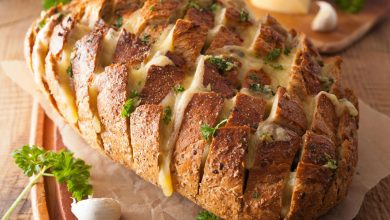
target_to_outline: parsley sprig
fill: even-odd
[[[66,4],[72,1],[70,0],[44,0],[42,1],[42,5],[45,11],[46,10],[47,10],[58,5],[58,4],[62,4],[61,3],[65,5]]]
[[[235,67],[235,64],[222,56],[223,55],[217,56],[207,55],[205,58],[206,61],[210,62],[210,63],[215,65],[219,71],[224,72],[225,72],[229,71]]]
[[[360,12],[363,8],[365,1],[366,0],[335,0],[336,5],[342,9],[342,10],[347,12],[350,13],[356,13]]]
[[[131,114],[136,108],[140,103],[139,94],[136,90],[132,90],[130,94],[128,99],[124,104],[122,108],[121,115],[121,116],[125,118],[130,117]]]
[[[214,136],[217,129],[224,125],[227,121],[227,119],[225,119],[221,121],[214,127],[211,127],[211,126],[207,124],[203,124],[201,127],[201,133],[203,138],[207,141],[211,141],[211,138]]]
[[[219,218],[212,213],[207,211],[203,211],[199,212],[196,218],[196,220],[219,220]]]
[[[53,177],[60,183],[66,183],[68,191],[71,193],[73,198],[79,201],[92,194],[92,187],[89,183],[90,171],[90,166],[86,164],[83,160],[75,158],[71,152],[64,150],[57,152],[47,151],[36,146],[25,145],[20,149],[14,151],[12,155],[19,168],[21,168],[26,176],[31,177],[30,181],[5,214],[1,219],[8,219],[14,210],[24,197],[39,180],[43,176],[48,176]]]
[[[337,168],[337,162],[334,158],[333,160],[330,155],[326,153],[325,154],[325,158],[327,162],[322,166],[328,168],[332,170],[336,170]]]

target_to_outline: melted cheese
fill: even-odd
[[[283,0],[251,0],[251,3],[256,7],[270,11],[285,13],[292,14],[307,14],[309,11],[311,4],[311,0],[287,0],[289,1]]]
[[[151,50],[151,56],[159,52],[161,54],[166,54],[166,52],[174,50],[173,49],[173,33],[175,28],[176,27],[171,25],[164,29],[164,30],[158,39],[153,46]]]
[[[339,118],[342,114],[343,114],[345,110],[347,110],[351,116],[358,116],[358,111],[354,105],[348,100],[344,98],[342,99],[338,99],[336,95],[332,94],[322,91],[317,96],[317,97],[321,95],[321,94],[325,94],[332,102],[336,109],[336,113]]]
[[[104,67],[110,65],[112,62],[113,56],[116,48],[117,42],[119,38],[119,32],[115,31],[114,29],[110,28],[108,32],[105,34],[102,45],[102,49],[100,53],[100,63],[101,67]]]
[[[124,18],[125,22],[123,25],[123,28],[127,30],[127,31],[131,33],[136,34],[139,32],[146,22],[143,16],[142,17],[141,9],[138,9],[128,17]]]
[[[284,217],[287,215],[290,209],[292,197],[293,189],[295,185],[296,176],[296,172],[290,172],[289,178],[286,180],[283,191],[282,198],[282,205],[281,216]]]

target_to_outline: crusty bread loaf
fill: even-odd
[[[70,4],[45,11],[27,32],[25,44],[26,59],[38,86],[59,113],[90,145],[159,187],[168,195],[177,192],[224,219],[314,219],[327,212],[346,196],[357,161],[358,102],[352,91],[344,87],[341,78],[341,59],[337,57],[324,60],[304,34],[286,30],[270,15],[255,22],[242,1],[224,0],[114,0],[74,0]]]

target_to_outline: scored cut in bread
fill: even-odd
[[[73,0],[71,4],[58,6],[43,13],[27,32],[25,40],[25,53],[27,64],[33,73],[36,83],[55,109],[90,145],[158,187],[168,196],[177,192],[224,219],[315,219],[324,214],[346,197],[357,162],[357,134],[359,117],[357,96],[342,84],[341,57],[323,59],[306,36],[293,30],[286,30],[270,15],[255,21],[242,0]]]

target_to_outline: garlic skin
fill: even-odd
[[[120,205],[116,200],[109,198],[91,198],[76,202],[74,201],[71,205],[71,209],[72,213],[76,216],[78,220],[116,220],[120,219],[121,213],[121,209]]]
[[[333,7],[330,3],[323,1],[317,1],[317,5],[320,7],[319,11],[312,22],[311,26],[311,30],[321,32],[326,32],[334,30],[337,26],[338,18],[336,10]]]

